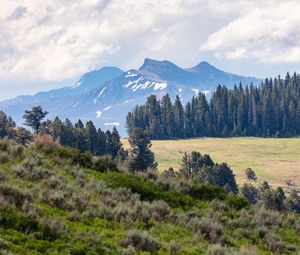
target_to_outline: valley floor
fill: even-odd
[[[251,167],[258,176],[258,181],[262,181],[267,180],[272,186],[286,186],[287,182],[292,182],[298,189],[300,186],[300,138],[266,138],[244,137],[238,137],[236,138],[203,138],[180,140],[164,140],[152,141],[152,149],[156,156],[159,166],[160,171],[167,169],[171,166],[177,170],[180,166],[181,159],[184,152],[198,151],[202,154],[208,154],[218,163],[226,162],[230,165],[236,176],[238,183],[241,184],[246,181],[244,171],[247,167]],[[123,141],[125,148],[128,148],[128,142],[125,138]]]

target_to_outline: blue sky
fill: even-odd
[[[22,94],[27,94],[71,84],[85,72],[107,65],[118,66],[124,70],[139,67],[145,57],[162,60],[167,59],[183,67],[191,67],[205,60],[221,69],[243,75],[260,77],[273,76],[279,74],[284,75],[287,71],[300,73],[300,1],[263,0],[240,1],[234,0],[212,1],[194,0],[72,0],[0,0],[0,100]]]

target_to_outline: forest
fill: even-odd
[[[280,76],[276,78],[265,79],[260,86],[244,86],[241,84],[237,85],[232,89],[219,85],[214,91],[210,100],[201,92],[184,105],[178,94],[173,104],[168,94],[159,99],[153,95],[148,97],[145,105],[137,105],[127,116],[127,127],[129,134],[134,127],[139,127],[148,131],[151,139],[166,139],[200,137],[221,137],[244,136],[271,137],[287,137],[298,136],[300,133],[300,75],[295,73],[291,76],[288,72],[286,76],[283,80]]]

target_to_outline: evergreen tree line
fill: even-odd
[[[173,104],[168,94],[164,96],[159,101],[155,95],[149,96],[145,104],[136,106],[133,111],[128,113],[127,118],[127,127],[129,134],[134,127],[138,127],[148,131],[151,139],[161,139],[184,138],[207,136],[214,137],[243,136],[282,137],[298,136],[300,133],[300,76],[297,74],[290,76],[288,72],[286,76],[283,80],[280,76],[274,79],[265,79],[260,86],[254,86],[252,85],[243,87],[241,83],[232,89],[219,85],[213,93],[212,97],[209,102],[205,95],[201,92],[184,105],[178,95]]]
[[[48,120],[42,123],[39,129],[39,134],[48,134],[57,139],[59,139],[60,144],[64,146],[68,146],[80,150],[81,152],[90,151],[93,155],[98,156],[110,155],[114,159],[120,154],[125,153],[122,146],[119,133],[115,127],[111,130],[103,131],[99,128],[98,130],[92,121],[89,121],[84,124],[80,119],[73,125],[71,121],[67,119],[63,121],[57,117],[53,120]]]

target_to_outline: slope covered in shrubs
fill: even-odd
[[[138,173],[129,173],[121,172],[113,161],[107,158],[97,158],[88,153],[81,153],[77,150],[61,147],[57,142],[40,140],[26,148],[7,140],[0,140],[0,254],[128,254],[272,254],[276,253],[295,254],[300,248],[300,227],[298,214],[282,213],[265,209],[259,203],[254,206],[249,205],[242,197],[226,192],[223,188],[202,184],[197,181],[168,173],[158,174],[154,172]]]

